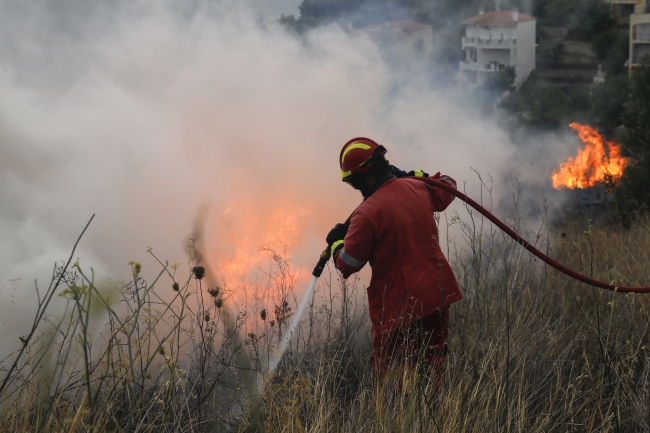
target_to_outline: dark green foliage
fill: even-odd
[[[492,105],[502,96],[505,91],[509,90],[514,83],[516,73],[514,67],[506,67],[505,69],[496,73],[489,75],[488,77],[478,90],[480,91],[482,98],[487,105]]]
[[[590,39],[593,35],[604,31],[614,26],[614,22],[611,16],[610,7],[609,3],[603,0],[534,0],[533,5],[533,15],[537,17],[539,26],[562,27],[566,27],[569,31],[572,37],[585,40]]]
[[[622,117],[625,103],[628,99],[630,94],[630,81],[627,74],[621,74],[609,78],[602,84],[593,86],[590,101],[591,108],[590,117],[593,123],[596,124],[603,133],[608,136],[612,136],[618,126],[622,125]]]
[[[487,0],[439,0],[435,1],[427,0],[303,0],[299,7],[300,17],[288,16],[280,17],[280,22],[293,30],[303,32],[324,23],[340,20],[352,24],[355,29],[397,19],[407,19],[430,24],[434,26],[434,30],[444,30],[444,33],[454,34],[457,30],[462,28],[461,20],[477,13],[480,5],[489,8],[494,8],[494,2]],[[520,0],[509,2],[519,6]]]
[[[598,59],[598,60],[604,61],[614,45],[617,38],[618,31],[615,29],[611,29],[606,31],[595,36],[592,40],[592,50]]]
[[[571,110],[572,103],[571,99],[558,87],[545,82],[545,81],[533,73],[522,85],[515,97],[516,101],[513,107],[519,114],[521,122],[528,125],[543,129],[554,129],[559,127],[566,123],[566,119]]]
[[[365,0],[303,0],[299,7],[301,17],[312,17],[318,19],[328,19],[335,18],[347,12],[350,12],[358,8],[361,4],[365,3]]]
[[[302,24],[299,19],[296,19],[294,15],[286,15],[282,14],[278,22],[283,25],[288,30],[300,33],[303,31]]]
[[[504,93],[512,88],[515,78],[515,69],[512,67],[506,67],[505,69],[496,73],[490,74],[483,84],[477,88],[474,94],[483,111],[488,112],[498,105],[508,105],[512,99],[503,97]],[[512,107],[508,106],[504,109],[509,109]]]
[[[591,108],[589,92],[590,94],[589,86],[570,85],[560,88],[560,89],[565,96],[569,98],[570,102],[570,108],[573,116],[578,120],[577,117],[585,117]]]
[[[530,124],[545,127],[555,128],[559,127],[564,123],[562,119],[566,116],[571,104],[571,100],[558,88],[553,86],[548,86],[540,89],[531,99],[531,108],[529,122]]]
[[[625,63],[628,58],[629,45],[629,31],[625,30],[610,29],[595,36],[592,40],[592,49],[599,61],[603,62],[605,72],[607,76],[611,76],[626,73]]]
[[[629,100],[625,105],[625,110],[622,117],[624,127],[618,135],[623,149],[624,155],[632,158],[632,163],[627,167],[621,180],[620,186],[616,191],[615,196],[618,210],[624,223],[629,223],[637,213],[647,212],[650,206],[650,58],[646,57],[642,66],[633,71],[631,81],[631,95]]]
[[[537,59],[541,64],[548,63],[556,63],[560,60],[561,46],[559,43],[541,43],[536,47],[536,51]]]
[[[492,75],[486,82],[486,87],[496,92],[502,93],[509,89],[514,83],[516,75],[515,68],[509,66],[502,70],[497,73]]]

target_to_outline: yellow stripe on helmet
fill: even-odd
[[[352,173],[351,169],[350,171],[341,171],[342,177],[344,179],[352,174]],[[372,156],[371,156],[360,164],[359,163],[359,167],[363,167],[371,158],[372,160]]]
[[[421,170],[414,170],[414,173],[416,177],[422,177],[424,176],[424,172]]]
[[[348,152],[354,149],[360,149],[367,150],[371,148],[372,147],[368,145],[363,143],[358,142],[352,144],[346,148],[342,155],[341,160],[341,164],[343,163],[346,156]]]

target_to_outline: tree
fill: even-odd
[[[319,19],[332,19],[337,17],[344,13],[352,11],[360,6],[365,0],[303,0],[299,7],[301,17],[311,17]]]
[[[611,76],[620,74],[627,73],[625,63],[628,58],[629,40],[629,34],[628,30],[611,29],[596,35],[592,40],[592,49],[597,58],[604,64],[604,70],[607,76]]]
[[[650,75],[650,57],[646,56],[642,61],[642,65],[635,69],[631,75],[631,95],[629,100],[625,105],[625,109],[622,118],[624,128],[618,134],[624,155],[630,157],[632,160],[625,170],[615,194],[616,204],[623,223],[628,224],[639,213],[644,213],[650,210]]]
[[[572,100],[560,90],[557,86],[547,83],[533,72],[522,85],[516,95],[516,102],[513,107],[518,113],[521,122],[528,125],[543,129],[555,129],[566,123],[567,117],[571,110]]]
[[[349,23],[358,28],[398,19],[410,19],[430,24],[440,33],[452,35],[462,28],[461,20],[477,13],[479,6],[494,5],[493,0],[340,0],[303,0],[299,6],[300,14],[299,18],[291,17],[284,17],[280,22],[289,28],[302,32],[322,24],[340,20]],[[512,0],[506,4],[518,5],[522,0]],[[453,41],[458,46],[458,40]]]
[[[507,67],[495,73],[489,74],[487,78],[476,90],[474,95],[484,112],[489,112],[497,106],[501,106],[505,109],[511,109],[511,100],[510,95],[504,93],[511,89],[514,83],[516,76],[515,67]],[[509,97],[503,97],[507,95]]]
[[[615,24],[611,16],[609,3],[603,0],[534,0],[533,5],[533,15],[537,17],[539,21],[539,26],[566,27],[573,37],[586,40],[590,39],[593,35],[604,31]]]
[[[593,86],[590,102],[591,107],[590,116],[593,123],[607,136],[613,136],[617,128],[623,124],[622,118],[624,110],[624,106],[630,95],[630,80],[627,74],[622,74],[608,78],[604,83]]]

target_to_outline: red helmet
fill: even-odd
[[[369,138],[361,137],[357,137],[347,142],[343,147],[341,151],[339,160],[340,164],[342,178],[344,181],[353,174],[366,172],[379,158],[385,160],[384,156],[386,152],[385,148]]]

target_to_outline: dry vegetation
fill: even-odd
[[[464,234],[447,250],[466,298],[452,307],[450,352],[445,386],[438,411],[431,411],[426,400],[427,382],[406,372],[405,385],[397,397],[374,386],[369,364],[370,344],[363,292],[356,284],[340,287],[336,273],[325,278],[277,375],[266,379],[262,395],[254,382],[263,373],[278,337],[293,313],[295,276],[287,257],[269,250],[271,268],[266,283],[244,284],[249,302],[235,314],[228,290],[217,290],[210,275],[201,276],[199,256],[192,257],[193,276],[178,283],[174,267],[164,266],[156,281],[144,282],[139,264],[132,264],[134,280],[116,292],[101,288],[78,266],[58,269],[49,292],[68,297],[68,311],[59,319],[44,314],[21,354],[15,353],[3,361],[1,431],[94,432],[132,431],[143,432],[258,432],[432,432],[610,432],[650,431],[650,339],[648,335],[650,295],[616,294],[580,284],[540,264],[522,249],[471,216],[463,221],[453,216],[448,224],[457,224]],[[595,278],[630,285],[650,285],[650,220],[639,221],[628,230],[581,223],[526,235],[560,261]],[[47,306],[47,294],[42,297],[42,310]],[[510,223],[523,231],[516,219]]]

